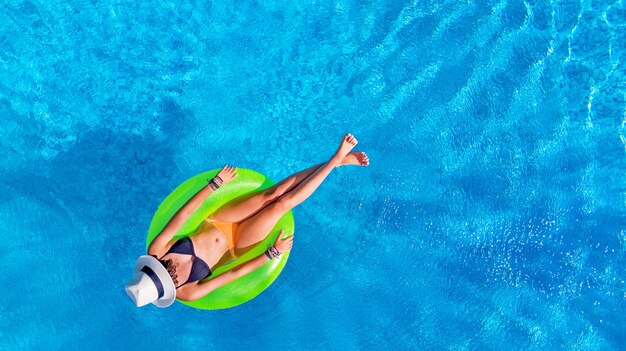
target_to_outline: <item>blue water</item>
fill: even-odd
[[[626,345],[626,71],[626,2],[620,1],[385,1],[264,2],[148,1],[8,1],[0,1],[0,234],[3,242],[0,257],[0,350],[76,349],[347,350],[620,350]],[[338,168],[309,200],[295,210],[296,240],[289,262],[276,282],[256,299],[230,310],[198,311],[177,303],[168,309],[134,306],[123,291],[137,256],[144,254],[144,241],[152,215],[163,198],[186,178],[227,163],[260,171],[277,180],[329,157],[346,130],[356,135],[371,161],[370,168]]]

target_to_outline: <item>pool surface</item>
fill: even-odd
[[[626,1],[322,1],[207,2],[203,1],[0,1],[0,236],[3,240],[0,261],[0,350],[82,349],[139,350],[623,350],[626,343]],[[252,301],[229,310],[199,311],[176,302],[171,308],[135,307],[123,290],[137,257],[142,254],[149,223],[159,203],[179,184],[198,173],[227,164],[258,170],[276,180],[328,158],[347,130],[359,137],[357,149],[368,152],[371,167],[337,169],[311,198],[295,210],[295,245],[286,267],[274,284]]]

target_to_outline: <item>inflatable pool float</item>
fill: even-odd
[[[271,285],[280,273],[287,262],[290,252],[282,254],[278,259],[271,260],[256,270],[229,283],[211,292],[202,298],[194,301],[178,301],[191,307],[209,310],[230,308],[251,300]],[[239,168],[237,177],[209,196],[197,211],[193,213],[173,238],[191,235],[204,219],[226,203],[242,195],[269,187],[275,183],[257,171]],[[170,193],[159,206],[150,224],[146,244],[146,251],[152,241],[163,229],[180,208],[195,194],[207,185],[207,179],[212,179],[221,169],[215,169],[197,175],[187,180]],[[252,249],[234,260],[216,268],[212,267],[213,273],[209,280],[264,253],[268,246],[273,244],[281,230],[285,231],[283,238],[294,234],[294,218],[291,210],[280,219],[267,237]]]

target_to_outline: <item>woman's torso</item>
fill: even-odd
[[[218,264],[228,250],[228,242],[224,234],[220,231],[208,221],[204,221],[189,238],[192,242],[195,256],[202,260],[213,270]],[[162,259],[171,259],[176,267],[178,285],[188,281],[194,261],[193,257],[189,255],[174,253],[168,253]]]

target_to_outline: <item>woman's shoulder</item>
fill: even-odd
[[[178,239],[173,239],[166,243],[162,243],[159,239],[160,238],[156,238],[156,239],[152,241],[148,248],[148,254],[151,255],[155,256],[160,257],[164,256]]]

